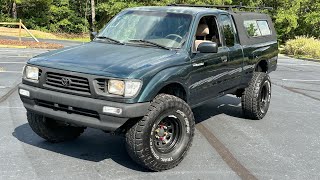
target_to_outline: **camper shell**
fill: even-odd
[[[247,45],[251,45],[268,42],[276,42],[277,40],[277,36],[275,28],[273,24],[272,20],[269,15],[257,12],[232,12],[229,14],[233,17],[236,27],[238,31],[240,43],[244,46]],[[271,30],[271,34],[270,35],[255,37],[250,36],[244,24],[245,24],[246,21],[251,21],[249,20],[263,21],[267,21],[270,29]]]

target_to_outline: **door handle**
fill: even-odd
[[[199,62],[201,63],[195,63],[191,64],[194,66],[192,67],[197,67],[204,66],[206,64],[203,62]]]
[[[227,62],[228,60],[227,56],[222,56],[221,59],[222,62]]]

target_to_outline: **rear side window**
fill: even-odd
[[[268,21],[262,20],[258,20],[257,23],[260,30],[262,36],[271,35],[271,31],[269,26]]]
[[[220,17],[220,21],[223,29],[225,41],[227,47],[231,47],[235,45],[235,32],[233,27],[231,18],[227,15],[221,15]]]
[[[249,36],[254,37],[264,36],[271,35],[271,31],[269,26],[268,21],[264,20],[247,20],[249,21],[244,21],[244,25],[246,29]]]

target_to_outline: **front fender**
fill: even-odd
[[[154,76],[147,82],[144,82],[148,84],[146,84],[145,89],[144,87],[141,94],[139,97],[138,102],[150,102],[158,93],[162,88],[169,84],[174,83],[178,83],[183,86],[188,95],[188,91],[186,87],[186,82],[187,73],[186,68],[187,70],[187,64],[183,64],[185,65],[181,65],[168,68],[161,71]]]

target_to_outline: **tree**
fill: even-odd
[[[54,32],[81,33],[89,29],[93,31],[100,29],[113,17],[122,10],[129,7],[142,6],[162,6],[173,3],[196,4],[240,4],[240,2],[247,6],[270,6],[275,9],[271,11],[262,11],[270,14],[275,24],[278,34],[278,38],[283,42],[295,36],[305,35],[320,38],[320,0],[160,0],[162,1],[154,0],[93,0],[0,0],[0,21],[17,21],[16,18],[21,18],[26,24],[28,28]]]
[[[96,17],[95,6],[95,1],[93,0],[91,0],[91,30],[92,32],[96,32],[96,30],[95,26],[96,22],[95,17]]]
[[[12,15],[13,19],[17,19],[17,5],[15,0],[13,1],[12,10]]]

